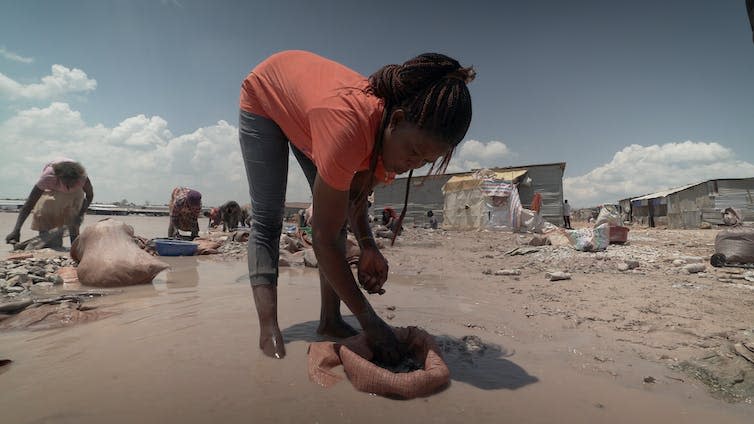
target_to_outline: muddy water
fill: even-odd
[[[152,285],[126,288],[123,293],[93,300],[98,307],[116,314],[96,322],[56,330],[0,332],[0,358],[14,359],[14,364],[0,368],[0,408],[3,423],[29,423],[176,422],[189,423],[224,422],[466,422],[579,423],[590,422],[735,423],[751,422],[752,411],[749,405],[730,405],[710,398],[698,384],[684,383],[663,376],[678,377],[663,367],[629,357],[614,356],[620,378],[580,367],[579,357],[588,353],[573,350],[568,339],[540,339],[519,316],[500,310],[493,298],[476,298],[472,290],[444,281],[438,276],[391,276],[386,295],[371,297],[378,313],[395,315],[392,325],[419,325],[439,338],[451,371],[452,384],[444,391],[426,399],[396,401],[356,392],[346,381],[326,390],[309,382],[306,375],[306,344],[320,339],[315,335],[319,290],[315,271],[302,269],[283,270],[280,282],[280,324],[287,342],[288,357],[280,361],[262,356],[257,348],[257,324],[244,262],[217,263],[209,258],[166,258],[173,267],[159,275]],[[485,345],[465,343],[466,349],[460,349],[463,336],[478,336]],[[644,384],[641,379],[649,374],[658,377],[655,384]],[[156,221],[145,221],[157,229]]]

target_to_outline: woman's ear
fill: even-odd
[[[398,125],[405,120],[405,111],[400,108],[395,108],[391,114],[388,127],[392,132]]]

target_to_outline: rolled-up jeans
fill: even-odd
[[[278,125],[268,118],[241,110],[239,118],[239,138],[248,181],[251,204],[251,229],[248,244],[248,263],[251,286],[266,284],[276,285],[278,279],[279,245],[284,214],[288,169],[289,141]],[[314,163],[292,144],[290,145],[312,189],[317,172]]]

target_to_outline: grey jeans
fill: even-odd
[[[248,244],[248,264],[251,285],[271,284],[276,285],[278,279],[279,245],[284,214],[288,170],[289,140],[275,122],[267,118],[241,110],[239,118],[239,138],[248,181],[251,204],[251,229]],[[311,160],[291,143],[291,148],[307,179],[311,188],[316,177],[317,169]]]

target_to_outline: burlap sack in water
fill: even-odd
[[[310,380],[325,387],[330,387],[343,379],[332,370],[341,364],[346,375],[357,390],[380,395],[408,399],[430,395],[444,388],[450,382],[450,373],[432,336],[417,327],[393,328],[399,341],[406,344],[410,353],[423,365],[422,369],[404,373],[396,373],[378,366],[371,362],[373,354],[363,333],[347,339],[341,343],[319,342],[310,344],[308,352],[308,372]]]
[[[84,229],[71,247],[71,257],[78,262],[77,273],[80,283],[84,285],[106,287],[132,285],[150,283],[155,276],[169,265],[153,257],[141,249],[133,240],[134,231],[132,227],[120,221],[106,219]]]
[[[731,228],[718,233],[715,240],[715,252],[724,255],[727,263],[754,263],[754,229],[746,228]]]

